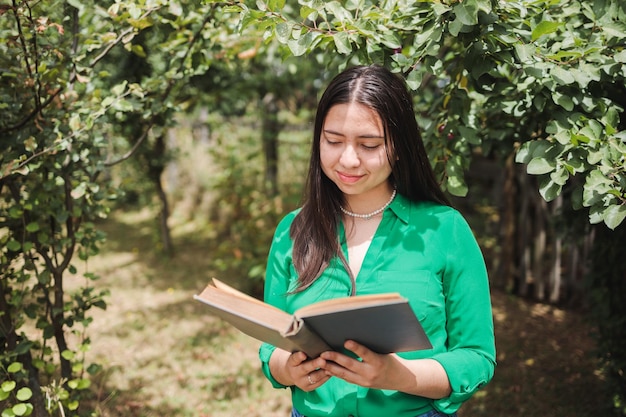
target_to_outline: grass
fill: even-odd
[[[117,213],[100,226],[108,233],[108,241],[100,255],[90,261],[88,269],[102,276],[97,286],[111,289],[107,311],[97,311],[89,328],[92,344],[88,359],[103,364],[106,371],[93,383],[97,396],[92,403],[100,417],[174,416],[221,417],[242,415],[271,417],[289,416],[289,391],[273,389],[260,373],[257,356],[258,342],[242,334],[208,314],[201,304],[192,300],[192,295],[202,288],[212,275],[241,288],[246,288],[246,282],[236,278],[224,276],[214,269],[214,243],[205,235],[194,230],[189,224],[173,226],[177,255],[171,259],[160,257],[155,249],[153,216],[148,212]],[[608,403],[592,352],[594,347],[589,328],[580,313],[518,299],[499,292],[493,292],[493,301],[499,363],[494,380],[462,407],[461,417],[482,416],[600,416]]]

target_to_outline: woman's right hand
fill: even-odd
[[[323,369],[327,362],[320,357],[313,359],[308,359],[306,355],[302,352],[297,352],[291,353],[277,348],[273,353],[269,362],[271,374],[279,383],[289,386],[296,386],[302,390],[307,392],[315,389],[322,385],[330,378]]]

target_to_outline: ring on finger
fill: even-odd
[[[311,375],[312,374],[307,374],[307,378],[310,385],[316,384],[314,383],[316,382],[312,380]]]

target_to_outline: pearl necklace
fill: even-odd
[[[394,199],[396,195],[396,189],[394,189],[390,198],[385,204],[385,205],[378,209],[370,213],[364,214],[360,214],[351,212],[347,210],[343,207],[340,207],[341,211],[345,214],[351,217],[364,219],[369,220],[378,214],[382,212],[391,204]]]

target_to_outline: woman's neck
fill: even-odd
[[[386,184],[384,187],[380,187],[361,194],[346,194],[345,196],[346,204],[344,205],[344,209],[353,213],[360,214],[366,214],[374,212],[388,205],[394,193],[394,189],[391,184]]]

